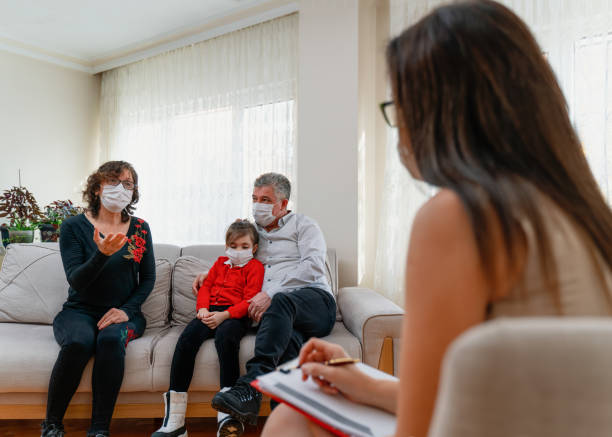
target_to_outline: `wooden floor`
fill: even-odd
[[[148,437],[161,426],[161,419],[114,419],[111,428],[111,437]],[[0,420],[0,437],[40,437],[40,420]],[[216,418],[202,418],[200,419],[190,418],[186,420],[189,437],[216,437]],[[89,425],[89,420],[79,419],[71,419],[64,422],[67,437],[77,436],[84,437]],[[247,425],[243,437],[255,437],[260,435],[266,418],[260,418],[257,427]]]

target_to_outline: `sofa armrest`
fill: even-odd
[[[344,324],[349,331],[358,338],[362,346],[363,356],[363,362],[374,367],[380,368],[394,374],[394,369],[398,369],[397,362],[399,358],[399,340],[401,336],[401,327],[404,310],[385,297],[371,289],[355,287],[347,287],[339,289],[338,303]]]

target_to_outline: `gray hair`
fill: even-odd
[[[256,179],[254,183],[254,187],[273,186],[276,196],[281,199],[285,199],[289,200],[291,191],[291,185],[289,179],[285,176],[278,173],[265,173],[261,175]]]

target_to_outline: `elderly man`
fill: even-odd
[[[291,187],[289,181],[285,176],[274,173],[265,173],[255,180],[253,192],[253,213],[260,236],[259,248],[256,255],[266,268],[262,291],[252,298],[249,308],[249,316],[259,324],[256,339],[254,357],[246,363],[247,373],[229,390],[217,393],[212,401],[212,406],[219,411],[227,413],[242,422],[256,423],[261,403],[261,395],[248,384],[257,377],[273,370],[281,363],[298,356],[302,343],[311,337],[323,337],[330,333],[335,322],[336,304],[325,274],[326,245],[323,234],[315,221],[309,217],[287,210]],[[194,283],[194,288],[198,287],[202,280],[200,275]]]

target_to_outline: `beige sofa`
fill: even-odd
[[[496,320],[471,329],[457,339],[446,353],[434,416],[428,437],[578,437],[607,437],[612,435],[612,321],[608,318],[549,318],[520,318]]]
[[[0,419],[43,418],[45,413],[46,393],[51,370],[60,348],[54,339],[51,323],[67,296],[68,285],[64,275],[57,243],[10,244],[0,271]],[[155,246],[157,278],[154,290],[142,307],[147,321],[147,329],[142,337],[131,342],[127,349],[125,374],[114,417],[161,417],[163,413],[161,393],[168,388],[170,366],[175,344],[184,326],[195,314],[195,299],[190,290],[195,273],[207,270],[223,251],[223,245],[203,245],[183,247],[162,244]],[[328,277],[336,295],[339,309],[337,322],[328,340],[341,344],[351,355],[359,357],[366,363],[393,373],[397,362],[402,313],[401,308],[372,290],[353,287],[337,289],[337,262],[334,250],[328,250]],[[188,416],[211,416],[217,413],[210,407],[210,400],[219,388],[219,368],[213,340],[207,340],[199,351],[190,392]],[[88,365],[67,413],[68,418],[88,418],[91,410],[91,378],[92,360]],[[254,349],[254,330],[242,340],[240,353],[241,371]],[[265,402],[261,414],[267,414],[270,406]]]

